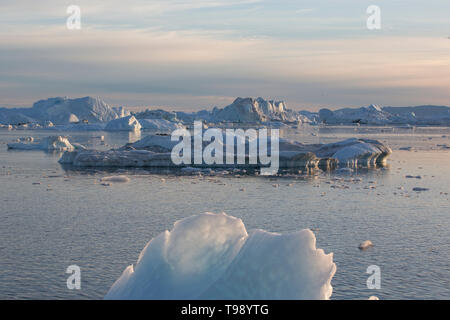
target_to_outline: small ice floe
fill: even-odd
[[[412,189],[413,191],[418,192],[423,192],[428,191],[431,189],[420,187],[416,187]]]
[[[405,176],[405,178],[410,179],[422,179],[422,177],[420,175],[416,176],[409,175]]]
[[[126,183],[130,182],[130,180],[127,176],[121,175],[117,176],[115,176],[105,177],[100,180],[101,182],[106,183]]]
[[[374,246],[372,242],[369,240],[367,240],[363,242],[357,247],[361,250],[366,250]]]
[[[272,187],[277,188],[279,188],[279,184],[273,184]]]
[[[369,300],[381,300],[376,296],[373,296],[369,297],[368,301]]]
[[[7,143],[8,149],[27,150],[32,150],[55,151],[72,151],[76,149],[69,141],[67,137],[59,136],[52,136],[45,138],[35,144],[33,139],[29,136],[25,142]]]
[[[167,182],[166,181],[166,179],[162,178],[159,180],[163,183]]]

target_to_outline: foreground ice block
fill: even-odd
[[[171,231],[166,231],[150,241],[142,251],[136,264],[128,266],[106,295],[104,299],[150,299],[154,300],[171,299],[323,299],[329,299],[332,293],[331,280],[336,271],[332,253],[326,255],[322,249],[316,249],[316,240],[312,231],[306,230],[284,235],[258,230],[247,232],[242,220],[224,214],[205,213],[177,221]]]

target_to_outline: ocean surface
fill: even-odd
[[[125,133],[30,131],[9,131],[0,129],[0,299],[101,299],[127,266],[136,262],[139,254],[149,240],[168,229],[179,219],[203,212],[223,212],[242,219],[248,230],[256,228],[283,233],[309,228],[315,232],[318,247],[333,253],[337,271],[333,279],[333,299],[366,299],[374,294],[381,299],[450,299],[450,148],[450,128],[336,127],[305,127],[283,131],[282,136],[306,143],[327,143],[355,137],[376,139],[389,144],[394,151],[386,167],[355,171],[351,173],[338,171],[291,175],[273,178],[244,175],[191,175],[181,176],[166,172],[151,172],[144,170],[73,170],[57,164],[60,155],[38,151],[8,151],[6,144],[20,137],[32,136],[36,138],[59,134],[68,136],[71,141],[83,144],[91,148],[106,149],[139,139],[137,135]],[[77,264],[81,269],[81,290],[68,290],[66,268]],[[367,267],[377,265],[381,270],[381,290],[367,289]],[[112,183],[108,186],[101,185],[100,178],[120,174],[130,177],[129,183]],[[372,240],[374,247],[361,252],[357,247],[364,240]],[[412,191],[416,187],[430,189],[422,192]],[[99,135],[104,135],[106,144],[101,144]],[[411,146],[411,151],[400,150]]]

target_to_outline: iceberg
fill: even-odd
[[[163,119],[140,119],[138,120],[142,128],[142,130],[152,130],[162,132],[171,132],[178,129],[182,129],[186,127],[180,123],[170,121]]]
[[[245,123],[259,124],[263,122],[278,121],[284,122],[305,123],[312,122],[307,117],[293,110],[288,109],[284,101],[266,100],[260,97],[258,98],[245,98],[237,97],[233,103],[223,108],[214,107],[212,110],[202,110],[198,112],[191,113],[181,112],[176,112],[176,118],[185,123],[192,123],[195,121],[203,121],[211,123],[220,123],[224,122]]]
[[[105,122],[118,118],[127,111],[119,109],[115,110],[98,98],[87,97],[74,99],[70,99],[66,97],[57,97],[45,100],[41,100],[35,103],[32,108],[0,108],[0,123],[7,124],[42,123],[49,121],[57,125],[61,125],[73,123],[84,122],[94,123]],[[122,113],[119,116],[118,112]]]
[[[392,150],[387,146],[377,140],[361,139],[352,138],[340,142],[334,143],[326,144],[318,148],[316,151],[317,156],[322,157],[329,157],[337,160],[340,165],[345,165],[353,167],[357,166],[361,164],[366,167],[378,165],[384,165],[388,156],[392,153]]]
[[[388,124],[397,125],[450,125],[450,108],[443,106],[428,106],[406,107],[382,107],[375,105],[371,105],[367,107],[357,108],[346,108],[333,111],[326,109],[321,109],[318,114],[319,121],[326,124],[349,124],[354,123],[376,125],[384,125]]]
[[[173,122],[178,122],[177,114],[174,112],[162,110],[161,109],[153,110],[148,109],[146,110],[135,114],[135,116],[138,120],[143,119],[158,119],[167,120]]]
[[[137,119],[133,116],[131,115],[126,117],[113,120],[107,123],[104,130],[109,131],[130,131],[135,132],[141,130],[141,126]]]
[[[85,149],[83,146],[76,144],[76,146],[72,145],[66,137],[58,136],[52,136],[45,138],[38,142],[34,144],[34,139],[28,139],[22,140],[26,142],[7,143],[8,149],[25,150],[33,150],[54,151],[62,152],[65,151],[73,151],[77,149],[81,150]]]
[[[59,162],[63,164],[81,167],[153,167],[180,168],[192,166],[214,168],[251,168],[258,169],[262,167],[257,164],[250,164],[247,153],[245,164],[227,164],[226,153],[222,154],[224,158],[223,164],[210,164],[202,163],[195,166],[193,158],[190,164],[184,164],[176,165],[172,162],[171,151],[180,142],[171,140],[171,135],[149,135],[134,143],[127,144],[121,148],[104,151],[92,150],[82,150],[64,153]],[[314,144],[310,145],[285,139],[279,139],[279,168],[283,169],[300,168],[315,169],[319,168],[332,169],[338,166],[361,167],[384,166],[387,158],[392,152],[389,147],[375,140],[361,139],[356,138],[329,144]],[[223,148],[226,151],[226,138],[224,138]],[[208,143],[203,141],[203,150]],[[246,150],[250,149],[246,140]],[[192,143],[191,150],[196,148]]]
[[[325,254],[323,250],[316,248],[316,238],[311,230],[303,230],[285,235],[258,230],[247,231],[242,220],[225,214],[204,213],[177,221],[171,231],[166,231],[150,241],[142,251],[135,265],[129,265],[103,298],[113,300],[131,300],[135,299],[156,300],[194,300],[199,299],[220,300],[269,300],[286,299],[290,300],[305,299],[329,299],[332,294],[331,280],[337,270],[333,260],[333,253]]]

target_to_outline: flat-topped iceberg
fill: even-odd
[[[164,232],[150,241],[140,254],[136,264],[126,268],[120,277],[112,286],[104,299],[122,300],[139,299],[157,300],[174,299],[250,300],[305,299],[329,299],[332,294],[331,280],[336,271],[336,266],[333,262],[333,253],[325,254],[323,250],[316,248],[316,238],[311,230],[303,230],[285,235],[258,230],[247,232],[242,220],[225,214],[204,213],[177,221],[172,230]]]
[[[328,124],[347,124],[354,123],[376,125],[403,125],[407,124],[412,125],[450,125],[450,108],[445,106],[433,106],[401,107],[382,107],[375,105],[371,105],[367,107],[357,108],[345,108],[332,111],[328,109],[321,109],[318,114],[318,120],[323,123]]]
[[[79,144],[72,145],[66,137],[58,136],[50,136],[42,139],[36,143],[31,137],[27,139],[22,139],[21,141],[13,143],[8,143],[7,145],[8,149],[25,150],[34,150],[53,151],[57,151],[61,152],[66,151],[73,151],[77,149],[82,150],[85,148]]]
[[[171,136],[159,134],[161,135],[149,135],[134,143],[128,144],[118,149],[112,149],[107,151],[89,150],[80,150],[64,153],[60,160],[61,164],[71,165],[79,167],[154,167],[177,168],[189,167],[230,168],[251,168],[258,169],[262,168],[261,164],[249,162],[249,155],[245,154],[245,162],[238,162],[236,156],[237,144],[233,143],[231,149],[235,151],[233,156],[235,161],[232,163],[228,162],[228,154],[227,141],[225,137],[218,145],[223,148],[223,161],[212,163],[203,162],[199,163],[195,162],[194,155],[190,154],[191,163],[175,164],[172,159],[172,151],[179,141],[172,141]],[[390,148],[379,141],[355,138],[335,143],[325,144],[305,144],[285,139],[279,139],[278,143],[279,149],[278,156],[280,169],[301,168],[315,169],[319,167],[328,169],[339,166],[356,167],[369,167],[378,165],[385,166],[386,158],[393,152]],[[262,142],[257,138],[255,142],[258,154]],[[245,140],[245,149],[250,151],[251,140]],[[195,149],[195,136],[191,141],[191,150]],[[203,141],[201,146],[204,150],[208,146],[208,142]],[[266,141],[266,146],[273,144],[270,138]]]

